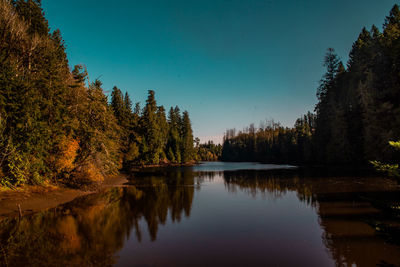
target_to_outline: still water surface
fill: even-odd
[[[110,265],[123,266],[353,266],[400,265],[400,248],[397,242],[389,239],[375,230],[376,222],[399,223],[396,219],[377,208],[373,199],[392,198],[399,195],[399,189],[395,182],[386,178],[355,176],[350,177],[306,174],[289,166],[266,165],[253,163],[225,163],[215,162],[187,168],[149,170],[144,173],[137,173],[127,186],[107,190],[80,198],[56,208],[23,217],[21,221],[12,218],[0,221],[0,265],[9,266],[106,266]]]

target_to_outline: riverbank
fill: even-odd
[[[127,175],[122,174],[115,177],[108,177],[100,184],[96,188],[88,190],[67,188],[68,187],[60,187],[52,185],[44,186],[24,186],[15,190],[4,190],[0,191],[0,218],[5,217],[15,217],[20,215],[27,215],[39,211],[55,207],[61,204],[69,202],[78,197],[98,192],[106,188],[123,186],[128,182]]]
[[[16,190],[6,189],[0,189],[0,217],[16,217],[20,214],[25,215],[39,211],[55,207],[61,204],[69,202],[78,197],[98,192],[106,188],[124,186],[128,181],[128,174],[121,174],[113,177],[108,177],[100,184],[96,186],[87,188],[78,188],[76,189],[63,186],[48,185],[44,186],[30,186],[26,185]],[[331,176],[350,175],[356,175],[373,176],[377,173],[371,168],[349,168],[326,166],[300,166],[295,169],[271,170],[268,172],[295,172],[302,176],[317,177],[329,175]],[[190,162],[183,164],[160,164],[137,166],[131,169],[129,173],[146,173],[159,171],[161,169],[196,165],[202,163],[196,162]]]
[[[206,266],[213,266],[216,262],[222,265],[250,265],[258,265],[262,266],[279,265],[330,266],[340,265],[375,266],[384,261],[391,265],[399,262],[399,245],[390,243],[398,236],[393,234],[398,224],[397,214],[388,209],[387,203],[398,203],[400,189],[393,179],[382,177],[314,174],[310,176],[295,170],[277,170],[278,166],[250,163],[203,163],[201,167],[160,169],[158,173],[133,173],[132,186],[107,189],[95,194],[84,196],[66,204],[18,219],[18,217],[2,219],[0,233],[0,265],[8,266],[76,266],[141,265],[158,263],[166,265],[191,266],[201,246],[203,255],[196,263]],[[265,257],[265,250],[272,251],[273,257]],[[199,240],[199,246],[191,246],[194,238]],[[287,260],[288,251],[294,256],[292,262]],[[233,251],[233,258],[225,256]],[[208,227],[199,227],[205,223]]]
[[[33,186],[25,185],[15,190],[3,188],[0,188],[0,217],[13,217],[21,215],[25,215],[39,211],[55,207],[61,204],[69,202],[78,197],[98,192],[106,188],[122,186],[128,182],[128,175],[123,173],[117,176],[105,178],[103,182],[95,186],[86,188],[72,188],[64,186],[48,185]],[[148,165],[142,165],[133,167],[128,173],[133,173],[146,170],[149,171],[159,168],[189,166],[193,166],[200,163],[193,161],[182,164],[167,163]]]

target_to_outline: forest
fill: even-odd
[[[134,166],[157,164],[182,164],[191,162],[196,158],[191,123],[188,111],[181,112],[177,106],[166,111],[164,107],[157,105],[154,91],[149,90],[146,103],[141,108],[140,103],[133,104],[133,99],[117,87],[113,88],[111,94],[106,96],[101,80],[90,80],[88,72],[84,65],[78,65],[70,68],[67,58],[65,45],[59,29],[50,32],[49,26],[42,9],[40,0],[18,0],[14,1],[0,0],[0,186],[13,187],[24,184],[62,183],[68,185],[78,185],[101,181],[105,176],[117,174],[121,170],[128,170]]]
[[[400,7],[379,3],[320,1],[306,5],[285,1],[118,1],[77,1],[0,0],[0,266],[194,266],[399,266],[400,257]],[[194,133],[203,118],[209,127],[203,133],[216,138],[215,130],[222,133],[227,123],[237,123],[273,106],[277,100],[306,94],[306,85],[299,82],[312,78],[315,68],[310,61],[321,61],[321,80],[310,89],[315,109],[289,113],[291,107],[279,106],[283,116],[293,116],[294,126],[267,120],[240,130],[226,129],[221,143],[199,139]],[[77,55],[69,54],[75,42],[87,64],[104,64],[107,78],[93,80],[93,71],[84,64],[74,65]],[[388,9],[382,15],[383,27],[351,28],[365,18],[375,21],[378,7]],[[329,46],[340,46],[344,41],[348,44],[349,56],[344,60]],[[338,10],[343,12],[344,22],[332,21]],[[161,104],[169,98],[177,102],[172,107]],[[385,171],[398,179],[378,174],[374,170]],[[64,27],[64,33],[52,27],[58,23]],[[129,72],[128,83],[118,75]],[[143,88],[147,84],[157,85],[158,95],[153,87]],[[177,105],[183,102],[192,113]],[[355,34],[348,43],[344,37]],[[359,14],[353,11],[360,7],[364,10]],[[300,105],[304,98],[293,100]],[[286,88],[295,82],[297,88]]]
[[[127,93],[115,86],[108,95],[99,79],[90,80],[88,71],[84,65],[69,66],[65,46],[60,30],[51,31],[42,9],[40,0],[0,0],[0,186],[13,187],[24,184],[62,183],[68,185],[79,185],[101,181],[108,176],[140,166],[149,165],[193,163],[200,160],[251,161],[274,163],[309,164],[364,165],[372,161],[379,167],[379,162],[396,162],[400,155],[388,142],[398,140],[400,136],[400,15],[399,5],[395,5],[386,18],[381,32],[375,25],[369,30],[363,29],[351,49],[348,62],[345,66],[332,48],[328,49],[324,59],[324,66],[326,70],[317,89],[318,102],[313,113],[309,112],[298,119],[293,127],[285,127],[273,121],[262,122],[258,128],[252,124],[242,131],[226,130],[222,146],[211,142],[201,144],[198,138],[194,138],[189,113],[176,106],[168,110],[157,104],[154,91],[149,89],[147,101],[142,106]]]
[[[400,137],[400,13],[398,4],[394,6],[386,18],[381,31],[374,25],[370,30],[363,28],[357,39],[353,44],[349,56],[349,60],[345,66],[333,49],[329,48],[324,59],[324,65],[326,71],[321,80],[316,94],[318,99],[314,113],[309,112],[297,120],[292,128],[282,126],[278,123],[272,122],[263,123],[258,129],[253,124],[242,131],[236,132],[235,128],[225,132],[221,159],[225,161],[254,161],[280,163],[307,164],[356,165],[368,165],[370,161],[377,162],[396,162],[400,155],[393,147],[396,143],[389,141],[397,141]]]
[[[220,144],[214,144],[214,142],[213,141],[209,141],[202,144],[199,143],[200,140],[196,138],[195,141],[195,147],[197,158],[198,160],[205,161],[217,161],[221,158],[222,152],[222,145]]]

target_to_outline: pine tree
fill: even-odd
[[[98,79],[91,83],[85,65],[76,65],[70,72],[63,39],[59,30],[50,33],[48,23],[43,14],[40,0],[16,0],[14,1],[0,1],[0,166],[0,184],[10,186],[26,183],[40,183],[46,180],[62,180],[66,183],[77,184],[101,180],[105,175],[114,173],[121,168],[121,162],[126,167],[141,163],[158,163],[161,159],[165,159],[170,132],[163,106],[157,107],[153,91],[149,91],[149,97],[142,112],[138,102],[132,113],[132,102],[128,93],[123,94],[117,87],[113,87],[110,104],[103,91],[102,84]],[[179,111],[176,107],[173,111],[175,117],[174,130],[173,159],[180,161],[182,131]]]
[[[82,165],[94,165],[98,169],[105,173],[115,173],[120,167],[120,135],[119,137],[120,130],[112,110],[108,104],[107,98],[104,94],[101,81],[97,80],[90,84],[87,93],[87,101],[85,107],[85,115],[82,122],[79,136],[82,154],[78,157]]]
[[[186,110],[185,112],[184,110],[181,124],[182,134],[182,148],[181,153],[182,157],[181,161],[182,163],[186,163],[192,160],[193,160],[194,154],[193,142],[194,142],[193,138],[193,134],[190,121],[189,114]]]
[[[333,108],[332,103],[332,92],[331,90],[334,85],[335,79],[340,63],[338,57],[335,53],[334,49],[330,48],[327,51],[325,58],[324,65],[326,68],[326,72],[320,82],[320,85],[317,91],[317,96],[319,101],[316,106],[315,110],[317,114],[316,124],[317,124],[316,130],[315,145],[316,146],[315,151],[317,151],[317,158],[323,162],[325,162],[327,157],[327,150],[326,146],[331,138],[331,125]]]
[[[125,110],[125,106],[124,102],[123,95],[120,89],[115,86],[114,85],[111,95],[111,106],[113,109],[115,115],[120,125],[124,124],[123,123]]]
[[[132,112],[132,102],[128,93],[128,92],[125,93],[124,102],[124,107],[125,111],[127,114],[131,114]]]
[[[159,162],[160,149],[159,144],[159,126],[157,123],[157,106],[156,101],[154,95],[154,91],[150,90],[148,92],[148,97],[146,101],[146,104],[143,110],[143,114],[141,118],[141,126],[143,130],[143,145],[142,150],[144,154],[145,163],[146,162],[154,164],[158,164]]]
[[[180,143],[181,143],[180,138],[180,132],[179,128],[180,114],[179,109],[177,106],[175,109],[171,107],[168,114],[168,130],[169,128],[168,134],[167,147],[166,145],[167,158],[172,162],[181,162]]]
[[[165,110],[163,106],[159,106],[157,109],[157,122],[159,129],[158,138],[158,144],[160,151],[160,160],[164,160],[167,159],[166,146],[167,146],[169,129],[168,124],[166,117]]]
[[[30,35],[38,34],[42,36],[46,36],[49,32],[49,28],[47,20],[45,19],[43,11],[41,7],[41,0],[18,0],[14,2],[15,9],[18,13],[25,21],[29,25],[28,32]]]

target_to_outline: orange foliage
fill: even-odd
[[[74,177],[77,182],[79,183],[83,183],[100,182],[104,180],[104,178],[102,174],[98,168],[92,163],[91,162],[87,162],[82,166],[74,173]]]
[[[62,249],[66,252],[73,252],[77,251],[82,248],[81,247],[81,239],[78,232],[78,225],[76,220],[73,216],[69,215],[65,217],[64,217],[57,223],[56,227],[58,231],[63,237],[62,242],[59,244]]]
[[[70,171],[75,168],[74,163],[74,162],[77,156],[77,152],[79,148],[79,142],[71,137],[68,137],[64,136],[62,140],[60,142],[58,146],[59,150],[56,161],[56,168],[60,170],[61,171]]]

